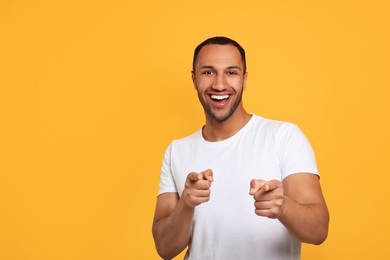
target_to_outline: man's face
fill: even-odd
[[[232,45],[206,45],[199,52],[192,75],[193,82],[198,94],[199,99],[205,111],[208,118],[221,122],[229,118],[235,112],[238,107],[242,110],[242,105],[241,101],[243,91],[245,87],[247,75],[243,70],[243,65],[240,54],[237,48]]]

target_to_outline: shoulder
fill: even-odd
[[[202,140],[202,130],[200,129],[187,136],[182,138],[176,139],[173,140],[170,145],[171,149],[184,148],[185,148],[192,145],[197,143]]]
[[[254,123],[253,124],[253,128],[257,131],[265,131],[263,132],[271,133],[276,136],[278,135],[282,135],[287,133],[290,131],[294,131],[299,128],[296,124],[289,122],[277,120],[274,120],[266,118],[253,114],[253,119]]]

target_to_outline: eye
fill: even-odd
[[[211,75],[214,73],[210,70],[206,70],[201,73],[204,75]]]
[[[233,70],[234,71],[227,71],[227,74],[230,75],[238,75],[238,72]]]

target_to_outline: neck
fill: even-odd
[[[221,141],[226,139],[234,135],[246,125],[251,118],[251,115],[249,114],[243,109],[238,109],[227,119],[221,122],[217,120],[213,119],[206,115],[206,124],[203,129],[203,136],[205,140],[212,142]]]

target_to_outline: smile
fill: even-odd
[[[215,101],[221,101],[229,99],[229,95],[210,95],[210,98]]]

